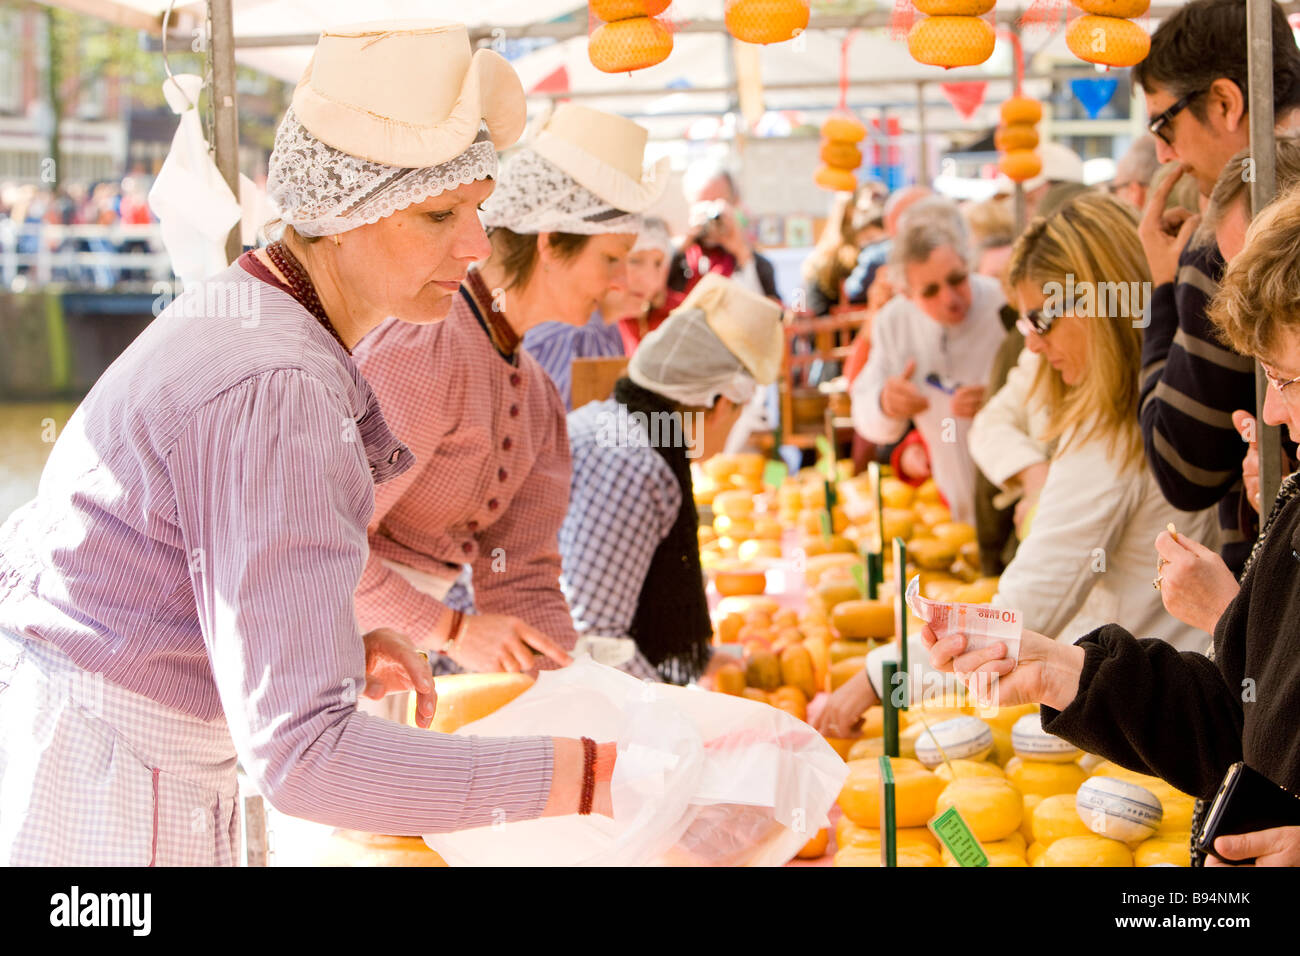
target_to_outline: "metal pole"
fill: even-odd
[[[210,51],[212,65],[213,83],[210,93],[214,111],[214,134],[215,164],[235,196],[239,196],[238,118],[236,104],[236,76],[232,0],[209,0],[209,15],[211,24]],[[240,222],[235,224],[227,238],[226,253],[228,262],[233,262],[242,250]]]
[[[916,85],[917,91],[917,132],[918,140],[917,145],[919,160],[918,168],[919,184],[925,186],[929,186],[931,181],[929,169],[924,87],[924,81],[918,81]]]
[[[1022,183],[1016,182],[1014,189],[1014,212],[1016,232],[1017,235],[1024,232],[1027,224],[1027,206],[1024,187]]]
[[[1251,184],[1251,201],[1252,215],[1260,211],[1274,198],[1276,190],[1272,29],[1272,4],[1267,0],[1247,0],[1247,21],[1249,125],[1254,178]],[[1263,424],[1263,409],[1267,383],[1260,365],[1256,361],[1257,438],[1260,460],[1260,522],[1270,513],[1280,483],[1281,463],[1280,428]]]

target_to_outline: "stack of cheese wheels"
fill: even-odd
[[[999,162],[999,169],[1015,182],[1023,182],[1037,175],[1042,169],[1041,159],[1036,149],[1040,139],[1036,127],[1042,116],[1042,107],[1037,101],[1018,95],[1007,100],[1001,107],[1002,123],[995,133],[995,143],[1002,156]]]
[[[1130,67],[1145,59],[1150,49],[1150,37],[1144,29],[1131,19],[1145,15],[1151,0],[1073,0],[1085,13],[1071,22],[1067,31],[1067,45],[1074,54],[1084,61],[1114,67]]]
[[[830,117],[822,127],[822,142],[820,157],[823,163],[815,175],[815,182],[823,188],[834,191],[851,192],[856,190],[858,183],[854,172],[862,162],[863,156],[858,144],[866,137],[866,130],[862,123],[852,116],[837,115]]]
[[[1160,826],[1163,814],[1162,803],[1152,792],[1137,784],[1111,777],[1093,776],[1076,791],[1076,809],[1083,823],[1094,833],[1113,838],[1130,845],[1142,842],[1155,835]]]
[[[668,7],[670,0],[590,0],[590,9],[594,16],[605,22],[593,32],[589,40],[589,59],[596,68],[607,73],[622,73],[646,68],[664,61],[672,51],[673,43],[671,32],[656,17]]]
[[[809,0],[733,0],[726,5],[724,20],[727,30],[735,39],[754,44],[769,44],[787,41],[801,34],[808,25],[810,14]]]
[[[994,0],[914,0],[915,7],[926,16],[913,25],[908,35],[908,49],[913,58],[921,63],[949,68],[982,64],[991,56],[995,45],[995,32],[992,26],[981,17],[994,7]]]

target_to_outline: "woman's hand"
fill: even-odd
[[[1020,470],[1007,484],[1018,484],[1022,491],[1020,499],[1016,502],[1013,514],[1013,524],[1019,536],[1024,523],[1038,502],[1049,473],[1050,467],[1049,462],[1039,462]]]
[[[572,663],[572,658],[564,649],[548,637],[516,617],[496,614],[474,614],[465,616],[461,634],[449,656],[464,669],[476,672],[529,672],[538,665],[531,647],[562,666]]]
[[[1214,843],[1215,850],[1232,859],[1254,859],[1254,864],[1241,864],[1251,866],[1300,867],[1300,826],[1288,826],[1242,834],[1218,837]],[[1208,854],[1205,861],[1206,866],[1230,866]]]
[[[957,388],[952,396],[950,407],[953,415],[962,418],[973,418],[979,411],[984,403],[986,390],[984,385],[968,385]]]
[[[1170,614],[1183,623],[1212,634],[1223,612],[1239,592],[1239,585],[1219,554],[1181,534],[1174,535],[1165,530],[1156,538],[1155,547],[1160,556],[1157,574],[1161,582],[1160,590],[1163,603]]]
[[[1175,281],[1180,255],[1200,222],[1200,217],[1180,208],[1166,211],[1168,198],[1174,186],[1185,173],[1186,167],[1181,166],[1166,178],[1148,200],[1139,228],[1139,236],[1145,252],[1154,286]]]
[[[406,691],[416,691],[416,724],[422,728],[428,728],[436,710],[436,691],[428,659],[402,634],[387,628],[378,628],[364,635],[366,671],[366,680],[363,692],[366,697],[378,700],[391,693]]]
[[[987,647],[967,652],[967,635],[958,633],[940,639],[928,624],[921,631],[922,641],[930,651],[930,662],[937,671],[958,674],[982,705],[1011,706],[1024,703],[1044,703],[1058,710],[1066,708],[1077,693],[1084,657],[1083,648],[1064,645],[1028,629],[1022,632],[1018,661],[1008,658],[1005,644],[999,641]]]
[[[814,721],[814,728],[825,737],[848,738],[856,735],[857,726],[861,721],[866,710],[880,701],[864,669],[831,694]]]

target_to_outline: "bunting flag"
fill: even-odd
[[[946,98],[963,119],[970,119],[975,112],[983,102],[987,87],[987,82],[983,81],[941,83],[940,87]]]
[[[528,91],[530,95],[537,94],[570,93],[570,82],[567,68],[562,65],[544,77]]]

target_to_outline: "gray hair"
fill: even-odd
[[[1136,138],[1117,163],[1113,180],[1122,184],[1133,182],[1149,186],[1159,165],[1154,137],[1149,134],[1144,134]]]
[[[708,184],[720,178],[725,180],[734,199],[739,200],[739,192],[736,179],[724,163],[711,159],[706,159],[690,164],[683,177],[683,187],[688,201],[693,201]]]
[[[906,286],[906,265],[927,261],[936,249],[952,247],[964,263],[969,263],[971,256],[967,228],[959,209],[952,201],[936,196],[917,201],[902,216],[890,250],[889,263],[894,280]]]

